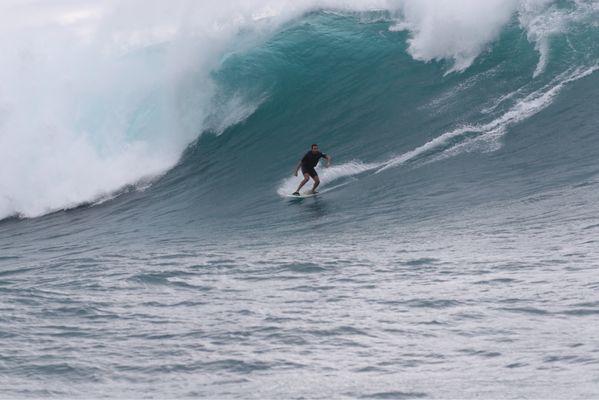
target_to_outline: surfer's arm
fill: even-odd
[[[298,174],[298,172],[302,164],[302,161],[300,160],[296,167],[294,171],[294,175],[297,176]]]
[[[326,156],[325,154],[325,160],[326,158],[327,162],[326,166],[329,167],[331,165],[331,161],[332,157],[331,156],[327,154]]]

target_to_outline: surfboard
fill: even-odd
[[[300,192],[300,195],[298,195],[288,194],[287,197],[292,198],[299,198],[297,199],[304,198],[314,197],[321,193],[317,192],[316,194],[309,192]]]
[[[300,199],[312,197],[316,197],[325,193],[336,189],[344,186],[356,180],[357,179],[353,179],[346,182],[341,183],[330,187],[329,186],[322,188],[322,186],[319,187],[320,190],[315,194],[312,194],[310,190],[301,192],[299,196],[295,196],[292,194],[284,194],[278,191],[278,194],[282,197]]]

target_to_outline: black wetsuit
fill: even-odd
[[[313,178],[319,175],[315,172],[315,168],[321,158],[327,158],[326,154],[319,152],[318,151],[315,155],[312,151],[308,151],[302,159],[301,164],[302,174],[307,173]]]

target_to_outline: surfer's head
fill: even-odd
[[[316,144],[312,144],[311,147],[311,151],[315,153],[319,151],[318,145]]]

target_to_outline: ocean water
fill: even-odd
[[[92,2],[4,3],[0,81],[0,398],[598,398],[599,392],[599,2],[595,1],[305,1],[205,2]],[[291,171],[313,141],[334,158],[331,168],[318,167],[322,195],[304,199],[287,198],[299,181]]]

